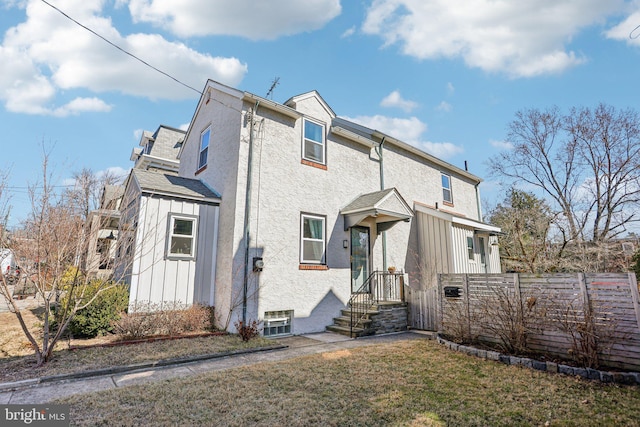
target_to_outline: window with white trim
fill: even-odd
[[[200,169],[207,165],[208,149],[210,141],[211,133],[211,129],[209,126],[206,130],[201,133],[198,165],[198,169]]]
[[[453,203],[452,192],[451,183],[451,179],[450,175],[449,175],[442,173],[441,178],[442,187],[443,195],[443,201],[449,203]]]
[[[325,164],[325,135],[324,126],[306,119],[303,119],[303,145],[302,149],[303,155],[303,159],[321,164]]]
[[[326,232],[326,218],[322,216],[306,214],[301,214],[301,239],[300,262],[304,264],[325,264]]]
[[[183,259],[195,259],[197,221],[197,217],[170,214],[169,219],[169,226],[167,250],[167,257]]]
[[[466,241],[467,239],[467,252],[468,258],[471,262],[475,260],[474,251],[474,240],[473,236],[467,236]]]
[[[263,336],[271,336],[290,335],[292,332],[292,328],[293,310],[287,310],[285,311],[277,311],[265,312],[263,324]]]

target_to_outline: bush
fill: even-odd
[[[176,336],[186,332],[203,331],[211,328],[211,308],[197,304],[189,306],[179,303],[171,303],[163,305],[152,303],[143,303],[137,305],[137,312],[124,315],[114,325],[114,331],[125,339],[136,339],[149,336],[160,335]]]
[[[248,321],[246,325],[241,321],[234,322],[234,324],[239,334],[243,341],[248,341],[253,338],[257,337],[260,333],[259,322],[255,320],[251,321]]]
[[[78,311],[70,322],[68,330],[75,337],[91,338],[109,333],[113,331],[113,323],[118,320],[125,311],[128,305],[129,299],[129,293],[126,287],[121,285],[115,285],[100,292],[94,301],[87,307]],[[88,301],[96,295],[100,290],[109,285],[99,281],[95,281],[88,284],[82,299]],[[60,307],[73,306],[75,302],[75,295],[66,295],[60,299]],[[69,298],[74,298],[72,302]]]

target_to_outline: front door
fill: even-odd
[[[357,226],[350,228],[351,252],[351,271],[352,293],[354,292],[361,291],[368,292],[368,289],[364,290],[360,289],[369,276],[370,254],[370,230],[366,227]]]

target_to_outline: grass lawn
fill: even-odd
[[[447,350],[433,341],[407,340],[391,344],[370,346],[298,358],[283,362],[262,364],[203,375],[76,396],[57,402],[70,404],[73,425],[171,426],[175,425],[204,426],[218,425],[231,426],[257,425],[274,426],[344,425],[355,426],[403,425],[414,426],[544,426],[640,426],[640,387],[604,384],[487,361]]]
[[[120,366],[188,356],[226,352],[250,348],[272,346],[277,343],[260,337],[245,343],[236,335],[213,336],[162,341],[107,347],[93,347],[75,350],[68,350],[69,342],[63,340],[57,347],[53,360],[39,368],[35,368],[35,357],[13,313],[1,313],[0,318],[0,382],[8,382],[26,379]],[[113,342],[115,336],[86,340],[76,340],[70,343],[76,345],[105,342]],[[25,310],[27,323],[35,329],[38,319]]]

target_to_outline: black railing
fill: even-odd
[[[353,330],[359,326],[366,317],[372,306],[381,302],[391,302],[404,301],[404,273],[398,272],[373,271],[358,290],[352,293],[349,303],[351,315],[350,330],[350,335],[353,339]]]

